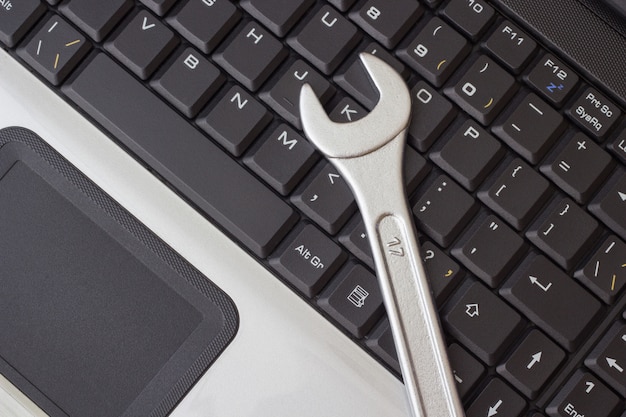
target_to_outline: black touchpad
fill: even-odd
[[[171,396],[181,396],[219,354],[236,329],[236,314],[228,298],[151,234],[105,195],[82,177],[76,185],[67,179],[79,174],[63,161],[57,166],[39,157],[32,146],[12,141],[0,148],[0,240],[2,247],[0,274],[0,372],[51,416],[107,416],[166,415],[179,399]]]

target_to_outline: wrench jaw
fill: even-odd
[[[338,123],[331,121],[310,85],[304,84],[301,90],[299,107],[303,130],[309,139],[322,153],[331,158],[349,158],[361,156],[377,150],[396,137],[408,127],[410,121],[411,105],[410,93],[402,77],[390,66],[379,58],[369,54],[361,53],[360,58],[379,93],[380,98],[376,106],[366,117],[351,123]]]

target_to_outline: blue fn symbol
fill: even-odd
[[[551,84],[546,87],[549,92],[552,93],[553,93],[555,89],[561,90],[565,87],[564,86],[563,84],[558,85],[558,86],[553,83],[549,83]]]

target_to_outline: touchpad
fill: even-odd
[[[38,152],[46,145],[28,136],[28,131],[18,130],[17,139],[4,130],[5,143],[0,150],[0,240],[2,247],[0,274],[0,372],[51,416],[114,416],[165,415],[215,359],[233,336],[237,326],[236,311],[227,296],[201,275],[65,161],[49,150]]]

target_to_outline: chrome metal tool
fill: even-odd
[[[304,132],[311,142],[334,164],[351,188],[361,212],[373,252],[379,281],[394,340],[413,417],[463,417],[464,412],[457,394],[454,377],[446,353],[446,347],[420,255],[414,225],[407,201],[402,169],[407,130],[410,121],[411,105],[410,93],[404,81],[388,64],[372,55],[360,54],[361,59],[380,95],[377,106],[362,119],[349,123],[336,123],[330,120],[311,87],[307,83],[303,86],[300,97],[300,113]]]

